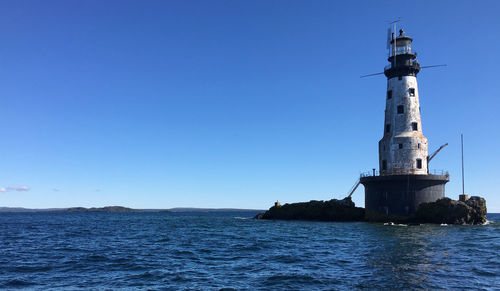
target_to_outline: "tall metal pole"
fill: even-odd
[[[395,21],[394,24],[394,32],[393,49],[394,65],[395,68],[396,66],[396,40],[397,36],[396,25],[397,21]]]
[[[463,134],[461,134],[461,145],[462,161],[462,187],[463,193],[461,194],[465,194],[464,187],[464,159],[463,142]]]

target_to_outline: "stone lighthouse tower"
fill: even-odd
[[[412,49],[412,43],[413,39],[400,30],[397,37],[393,36],[390,42],[391,53],[388,59],[390,64],[384,68],[384,73],[387,78],[387,90],[385,98],[386,105],[383,136],[379,143],[379,175],[362,175],[359,182],[365,186],[365,206],[367,219],[376,219],[381,216],[408,216],[415,212],[421,202],[432,202],[445,196],[445,185],[449,180],[449,174],[434,175],[428,174],[428,140],[423,134],[420,113],[420,105],[417,81],[417,75],[421,68],[416,58],[417,54]]]
[[[384,73],[387,77],[387,87],[384,132],[383,138],[379,141],[379,163],[380,173],[384,175],[397,174],[427,174],[427,166],[428,146],[427,141],[422,132],[419,98],[416,76],[420,70],[420,66],[416,59],[416,53],[412,51],[411,47],[412,39],[404,34],[403,30],[400,30],[400,35],[391,41],[395,54],[389,57],[390,65],[385,68]]]

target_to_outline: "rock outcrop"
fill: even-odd
[[[105,206],[107,207],[94,208],[96,207],[89,208],[79,207],[75,207],[64,209],[59,209],[52,211],[55,212],[114,212],[140,212],[140,210],[133,209],[125,207],[119,206]]]
[[[486,214],[487,212],[485,199],[477,196],[473,196],[465,202],[450,199],[445,197],[434,202],[424,203],[420,204],[415,214],[411,219],[412,221],[422,223],[435,223],[442,224],[440,223],[453,224],[482,224],[487,221]]]
[[[258,214],[255,218],[260,219],[328,221],[356,221],[389,222],[419,224],[423,223],[448,224],[482,224],[486,222],[486,202],[484,198],[474,196],[464,202],[453,200],[449,198],[443,198],[433,202],[420,204],[417,210],[412,216],[406,217],[399,217],[377,214],[376,219],[372,216],[366,216],[365,209],[355,206],[354,202],[348,197],[341,200],[334,199],[327,201],[314,201],[280,205],[277,203],[266,212]]]
[[[364,213],[364,208],[357,207],[356,208],[354,202],[348,197],[341,200],[334,199],[327,201],[317,201],[313,200],[309,202],[304,202],[280,205],[274,206],[264,213],[259,214],[254,218],[261,219],[299,220],[330,221],[364,221],[365,211]]]

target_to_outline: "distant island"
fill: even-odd
[[[96,208],[94,207],[91,208],[77,207],[68,208],[64,209],[54,210],[51,212],[142,212],[139,210],[125,207],[121,206],[107,206],[105,207]]]
[[[182,208],[178,207],[180,208],[173,208],[165,210],[165,211],[174,212],[260,212],[264,210],[252,209],[247,209],[227,208]]]
[[[7,213],[30,212],[145,212],[139,209],[134,209],[121,206],[107,206],[105,207],[95,207],[89,208],[81,207],[59,208],[34,209],[29,208],[15,207],[0,207],[0,213]]]
[[[81,207],[59,208],[33,209],[29,208],[15,207],[0,207],[0,213],[12,213],[35,212],[69,213],[99,212],[102,213],[121,213],[154,212],[173,212],[177,213],[188,212],[203,212],[207,213],[228,212],[260,212],[264,210],[245,209],[229,208],[182,208],[160,209],[137,209],[120,206],[106,206],[104,207],[93,207],[89,208]]]

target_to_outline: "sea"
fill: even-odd
[[[278,221],[254,220],[252,212],[184,213],[0,213],[0,290],[276,290],[500,290],[500,214],[488,214],[488,224],[475,226],[441,225],[427,225],[413,226],[358,222],[352,223],[338,222]]]

